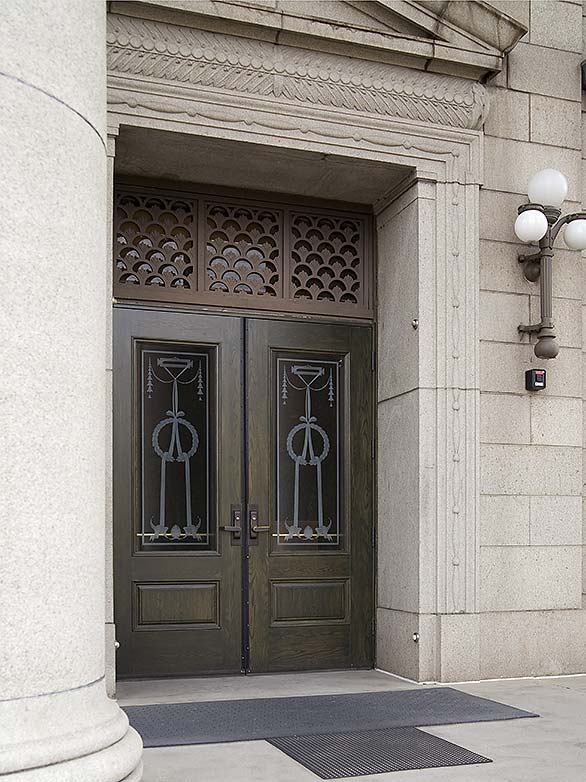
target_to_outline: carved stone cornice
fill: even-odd
[[[377,116],[393,117],[466,129],[480,128],[488,110],[487,90],[481,85],[464,79],[287,46],[119,15],[110,14],[108,18],[108,70],[111,75],[124,79],[126,88],[133,86],[140,92],[140,82],[165,83],[184,88],[197,87],[232,95],[243,94],[281,104],[327,107]]]

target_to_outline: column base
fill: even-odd
[[[129,726],[127,717],[117,704],[106,696],[104,678],[73,690],[0,702],[0,723],[3,727],[3,744],[0,748],[0,776],[4,779],[19,782],[136,782],[142,778],[142,742],[139,735]]]

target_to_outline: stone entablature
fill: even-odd
[[[466,129],[481,128],[488,110],[487,89],[480,84],[453,76],[430,73],[388,64],[347,58],[337,55],[175,25],[111,14],[108,18],[108,75],[116,77],[116,86],[141,90],[140,85],[158,83],[173,84],[176,96],[186,98],[194,87],[227,95],[245,95],[267,100],[277,113],[284,103],[338,109],[377,116],[392,117]]]

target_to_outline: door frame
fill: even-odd
[[[245,320],[270,320],[289,323],[319,323],[335,325],[357,326],[371,329],[372,336],[371,349],[371,372],[372,376],[371,401],[373,411],[376,411],[378,364],[376,358],[376,351],[378,342],[376,320],[370,320],[330,315],[286,313],[232,307],[222,308],[198,304],[179,305],[175,303],[128,300],[118,300],[113,298],[113,310],[121,309],[148,312],[166,312],[172,314],[185,314],[241,318],[243,325],[242,333],[243,337]],[[372,502],[371,535],[372,544],[371,553],[372,579],[370,584],[372,612],[371,617],[371,664],[368,668],[374,668],[376,664],[377,608],[378,556],[377,520],[378,516],[377,466],[378,454],[377,441],[377,416],[373,414],[371,468]],[[242,664],[241,673],[247,675],[258,675],[248,670],[248,653],[246,647],[249,634],[249,619],[247,603],[248,593],[248,574],[246,568],[241,567],[242,587],[242,613],[241,652]],[[248,483],[246,453],[245,448],[241,461],[241,485],[244,499],[248,496]],[[245,372],[246,354],[242,349],[241,372]],[[243,415],[243,437],[246,438],[246,416]],[[243,505],[243,524],[247,524],[247,513]],[[116,540],[117,536],[114,527],[113,546],[117,545]],[[243,542],[242,547],[244,557],[247,544]],[[244,405],[244,395],[242,395],[242,405]]]

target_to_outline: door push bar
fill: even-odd
[[[254,505],[249,505],[248,507],[249,529],[250,539],[256,539],[259,532],[271,530],[271,524],[263,525],[258,525],[258,506]]]

